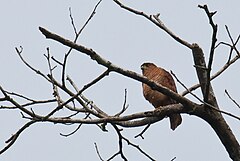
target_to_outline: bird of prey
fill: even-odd
[[[170,73],[168,72],[164,69],[156,66],[155,64],[151,63],[143,63],[141,66],[142,74],[150,80],[154,81],[156,83],[160,84],[177,93],[177,91],[175,83]],[[147,100],[156,108],[160,108],[167,105],[174,104],[176,103],[176,101],[158,91],[152,89],[147,85],[143,83],[142,85],[143,89],[143,94],[146,100]],[[169,115],[170,121],[170,126],[172,130],[174,130],[181,124],[182,120],[181,116],[179,113],[176,113]]]

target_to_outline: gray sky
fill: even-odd
[[[78,29],[82,26],[90,14],[97,1],[93,0],[69,1],[46,0],[38,1],[24,0],[20,1],[14,0],[2,1],[0,12],[1,18],[0,43],[1,41],[0,68],[1,77],[0,85],[10,91],[18,92],[35,99],[47,99],[52,97],[52,87],[41,78],[24,66],[13,49],[21,45],[24,49],[23,55],[28,62],[45,73],[48,72],[46,60],[43,55],[46,51],[46,47],[50,47],[51,54],[58,59],[62,60],[67,48],[55,42],[46,40],[37,27],[42,26],[69,39],[73,39],[74,35],[69,16],[69,7],[71,7],[75,22]],[[140,73],[140,66],[143,62],[150,61],[175,73],[182,82],[189,87],[198,81],[193,66],[191,51],[176,42],[165,33],[143,17],[137,16],[122,9],[110,0],[104,0],[100,5],[95,16],[79,38],[78,43],[82,44],[97,51],[103,57],[124,68]],[[37,123],[25,131],[11,148],[1,156],[0,160],[7,160],[12,161],[16,160],[33,161],[52,160],[64,161],[69,160],[99,160],[94,147],[94,142],[96,142],[103,158],[107,159],[118,150],[118,137],[112,128],[108,125],[109,133],[104,133],[94,125],[85,125],[75,134],[67,138],[61,137],[58,133],[68,133],[74,130],[76,126],[55,125],[48,123]],[[223,161],[229,160],[227,152],[214,132],[206,122],[194,116],[183,115],[183,124],[174,132],[169,129],[169,120],[165,119],[153,125],[144,135],[144,140],[133,138],[144,128],[124,129],[123,134],[126,136],[157,160],[169,161],[176,156],[176,161],[210,161],[214,160]],[[228,25],[233,37],[237,37],[239,33],[239,23],[238,18],[240,14],[239,8],[240,2],[236,0],[230,1],[167,1],[161,2],[157,0],[146,1],[124,1],[123,3],[149,14],[161,13],[160,19],[175,33],[190,43],[197,43],[202,47],[208,59],[209,48],[211,40],[211,29],[204,11],[198,8],[197,4],[208,4],[210,11],[219,11],[214,17],[215,22],[219,25],[218,40],[229,42],[224,25]],[[154,108],[143,98],[140,83],[112,72],[108,77],[88,90],[85,95],[101,108],[110,114],[114,114],[121,109],[124,98],[124,89],[128,88],[128,114]],[[239,116],[240,111],[228,98],[224,92],[226,88],[234,98],[240,102],[239,86],[235,85],[240,82],[239,71],[239,61],[232,66],[221,76],[212,82],[221,109],[234,113]],[[71,55],[68,63],[67,72],[80,88],[100,74],[105,69],[91,61],[87,56],[74,51]],[[6,139],[18,130],[26,121],[22,119],[20,114],[17,110],[13,111],[1,110],[0,119],[1,134],[0,139],[0,148],[4,147]],[[227,60],[229,48],[221,47],[216,50],[215,60],[213,64],[213,73],[219,70]],[[124,143],[124,152],[130,160],[146,160],[146,158],[133,148]],[[236,137],[240,140],[240,123],[235,119],[225,116]],[[49,111],[49,106],[34,107],[35,112],[43,114]],[[59,78],[60,66],[55,72],[56,77]],[[183,91],[182,85],[177,84],[179,92]],[[62,110],[60,114],[64,115],[66,111]],[[120,160],[119,156],[114,160]]]

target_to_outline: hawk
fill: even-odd
[[[155,64],[151,63],[143,63],[141,66],[141,68],[143,76],[147,77],[148,79],[153,81],[164,86],[177,93],[177,91],[175,83],[170,73],[168,72],[164,69],[156,66]],[[165,95],[160,92],[153,90],[147,85],[143,83],[142,85],[143,89],[143,94],[146,100],[147,100],[156,108],[161,108],[161,106],[170,105],[170,104],[174,104],[177,102],[176,101]],[[169,115],[170,121],[170,125],[172,130],[174,130],[181,124],[182,120],[181,115],[177,113],[176,113]]]

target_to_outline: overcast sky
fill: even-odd
[[[0,8],[1,21],[0,40],[1,44],[0,65],[0,84],[4,89],[22,94],[32,98],[41,100],[52,98],[52,88],[50,84],[27,68],[19,59],[14,48],[20,45],[24,47],[23,55],[28,62],[44,73],[48,72],[47,63],[45,57],[46,47],[50,47],[51,54],[61,61],[68,48],[47,39],[39,31],[37,27],[41,26],[72,40],[74,35],[69,16],[69,6],[71,8],[75,23],[78,29],[84,24],[97,2],[96,0],[70,0],[66,1],[58,0],[43,0],[39,1],[27,0],[9,0],[1,2]],[[95,50],[103,57],[124,68],[140,73],[140,65],[144,62],[149,61],[174,72],[183,83],[189,87],[198,82],[193,63],[190,50],[176,42],[152,23],[142,17],[133,14],[122,9],[110,0],[103,0],[98,9],[96,14],[79,38],[78,43]],[[0,157],[0,161],[12,161],[16,160],[27,161],[60,161],[99,160],[93,144],[96,142],[102,157],[107,159],[118,150],[118,138],[111,126],[107,126],[109,133],[104,133],[95,125],[85,125],[75,134],[66,138],[59,135],[59,133],[68,133],[74,130],[77,126],[56,125],[49,123],[37,123],[22,133],[14,145]],[[148,14],[155,14],[160,13],[160,18],[166,26],[179,36],[190,43],[197,43],[202,47],[207,60],[211,41],[211,29],[205,12],[197,7],[198,4],[208,4],[210,11],[218,11],[213,20],[218,24],[218,41],[229,41],[224,25],[228,25],[234,40],[239,35],[240,1],[236,0],[230,1],[192,1],[188,0],[180,1],[163,1],[155,0],[129,1],[125,0],[123,3]],[[224,161],[229,160],[228,154],[215,133],[207,123],[195,116],[183,115],[183,124],[173,132],[169,127],[169,120],[165,119],[153,125],[144,135],[144,140],[133,138],[144,128],[124,129],[123,134],[157,160],[169,161],[176,156],[176,161]],[[142,96],[141,83],[112,72],[108,77],[84,93],[90,99],[103,110],[112,115],[121,109],[124,99],[124,88],[128,90],[127,102],[129,106],[127,114],[154,109]],[[225,88],[240,103],[239,83],[240,79],[239,72],[240,62],[236,62],[221,76],[212,82],[213,86],[220,108],[240,116],[240,111],[228,98],[224,92]],[[83,54],[74,51],[70,57],[67,68],[67,73],[80,88],[98,76],[105,69]],[[5,146],[5,141],[27,121],[21,118],[21,114],[16,110],[0,110],[0,149]],[[227,61],[229,49],[222,46],[217,49],[213,66],[213,73],[219,70]],[[124,153],[131,160],[148,160],[132,147],[124,143]],[[226,120],[240,142],[240,122],[225,115]],[[43,114],[48,112],[50,107],[46,106],[41,106],[33,108],[37,112]],[[59,78],[60,66],[55,71],[56,78]],[[185,90],[177,83],[178,92]],[[58,115],[65,115],[64,110]],[[201,96],[200,92],[195,92]],[[119,156],[116,160],[121,160]]]

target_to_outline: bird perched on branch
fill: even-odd
[[[143,63],[141,66],[141,68],[143,76],[147,77],[148,79],[153,81],[164,86],[177,93],[177,91],[175,83],[170,73],[168,72],[162,68],[156,66],[155,64],[151,63]],[[143,83],[142,85],[143,89],[143,94],[146,100],[147,100],[156,108],[161,108],[161,106],[164,106],[177,103],[176,102],[176,101],[165,95],[160,92],[153,90],[147,85]],[[181,124],[182,120],[181,115],[177,113],[176,113],[169,115],[170,121],[170,125],[172,130],[174,130]]]

